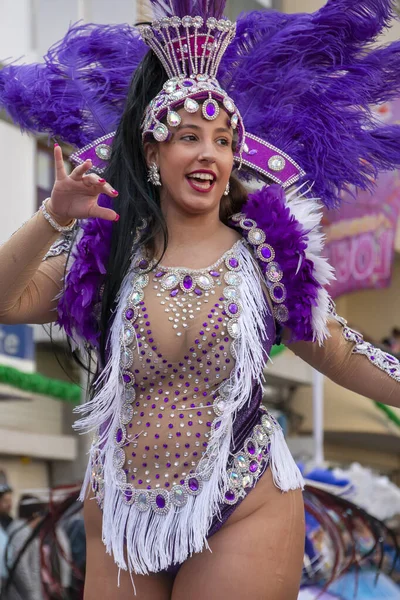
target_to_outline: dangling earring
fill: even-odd
[[[154,162],[150,165],[148,175],[148,181],[154,185],[155,186],[162,186],[159,171],[156,163]]]
[[[230,191],[230,185],[229,180],[228,182],[225,189],[224,194],[224,196],[228,196]]]

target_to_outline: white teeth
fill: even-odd
[[[188,175],[189,178],[193,178],[198,179],[213,181],[214,179],[213,175],[206,173],[194,173],[196,174],[192,174]]]

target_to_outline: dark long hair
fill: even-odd
[[[130,267],[132,255],[139,243],[150,251],[150,256],[154,253],[156,237],[162,235],[164,253],[168,242],[168,231],[160,206],[159,191],[147,181],[148,171],[143,146],[140,126],[146,108],[150,102],[158,93],[168,78],[166,72],[155,54],[150,49],[137,69],[131,83],[124,112],[114,139],[111,160],[104,176],[119,193],[118,197],[113,201],[113,207],[121,218],[113,228],[110,254],[102,297],[100,325],[100,366],[106,364],[107,356],[107,338],[112,312],[124,277]],[[221,201],[220,218],[226,223],[229,216],[240,209],[246,198],[246,192],[236,178],[230,177],[231,193]],[[144,220],[148,225],[142,232],[139,241],[136,235]]]
[[[166,72],[152,51],[149,51],[136,70],[130,86],[125,108],[114,139],[111,160],[104,176],[119,193],[118,197],[113,201],[113,207],[120,216],[119,222],[113,229],[110,253],[102,298],[100,325],[101,332],[100,345],[100,361],[104,365],[106,361],[106,342],[110,316],[119,290],[124,277],[128,271],[135,244],[135,233],[145,219],[148,225],[139,243],[152,246],[156,235],[162,232],[165,246],[167,242],[167,229],[160,207],[158,192],[147,180],[147,169],[141,136],[140,124],[146,107],[161,89],[167,78]]]

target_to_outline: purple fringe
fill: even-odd
[[[314,265],[312,261],[306,258],[305,252],[308,244],[308,231],[304,230],[302,226],[290,213],[289,209],[285,204],[285,194],[283,188],[278,185],[274,184],[249,195],[248,201],[244,206],[242,210],[246,217],[255,221],[258,227],[266,233],[266,242],[272,246],[276,253],[276,259],[283,271],[282,283],[286,286],[287,294],[285,304],[289,313],[289,318],[285,325],[291,332],[291,341],[312,341],[314,336],[312,324],[312,308],[317,305],[318,290],[322,287],[313,275]],[[261,270],[265,273],[266,263],[258,260]],[[232,223],[244,236],[247,232],[239,227],[237,223]]]
[[[57,324],[64,329],[66,333],[78,343],[81,343],[82,339],[95,348],[98,348],[100,335],[98,317],[96,311],[100,309],[101,295],[101,287],[104,281],[110,249],[112,230],[112,222],[96,218],[85,221],[80,224],[84,233],[72,252],[73,262],[66,278],[64,291],[58,303],[58,317]],[[100,206],[111,207],[111,201],[107,196],[101,195],[99,201]]]

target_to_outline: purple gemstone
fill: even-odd
[[[159,278],[163,276],[164,274],[164,272],[160,271],[156,273],[155,276],[157,278]]]
[[[126,501],[128,502],[131,501],[133,495],[133,491],[130,489],[126,489],[124,493]]]
[[[256,449],[254,443],[250,441],[247,445],[247,449],[249,453],[249,454],[254,455],[256,453]]]
[[[250,462],[249,469],[251,473],[255,473],[258,469],[258,464],[256,460]]]
[[[237,268],[239,264],[237,259],[236,258],[233,258],[229,259],[229,265],[233,268]]]
[[[220,273],[216,271],[213,270],[209,272],[212,277],[220,277]]]
[[[254,149],[252,149],[249,151],[249,155],[254,155],[258,153],[258,150]]]
[[[157,495],[156,498],[156,503],[157,507],[161,509],[165,508],[166,503],[165,498],[161,495]]]
[[[274,288],[273,295],[276,297],[274,298],[281,299],[283,296],[283,289],[281,287],[277,286],[278,287]]]
[[[132,379],[130,375],[126,373],[123,374],[123,379],[126,384],[127,384],[131,383]]]
[[[193,86],[193,82],[189,80],[184,80],[183,82],[183,86],[187,87],[191,87]]]
[[[198,288],[197,287],[194,291],[194,292],[197,296],[201,296],[202,295],[202,291]]]
[[[246,219],[243,223],[245,227],[252,227],[253,225],[253,223],[251,221],[247,220]]]
[[[178,293],[179,290],[177,289],[175,289],[171,291],[170,295],[171,297],[175,297]]]
[[[193,280],[191,276],[187,275],[186,275],[183,280],[183,286],[186,290],[190,290],[193,284]]]
[[[227,501],[232,502],[235,500],[235,493],[231,490],[229,490],[225,493],[225,497]]]
[[[211,102],[207,102],[206,107],[206,114],[210,117],[216,116],[215,115],[216,113],[216,109],[215,105]]]
[[[215,425],[215,430],[218,430],[219,429],[221,425],[221,421],[217,421]]]
[[[117,443],[121,443],[123,439],[123,432],[122,428],[118,428],[116,434],[116,439]]]
[[[130,308],[125,312],[125,316],[127,320],[131,320],[134,316],[134,310]]]
[[[261,254],[263,257],[263,258],[267,260],[271,258],[272,254],[270,249],[267,247],[263,247],[261,250]]]
[[[386,355],[384,355],[387,360],[393,364],[396,364],[398,362],[396,358],[391,355],[386,353],[384,354]]]
[[[146,259],[142,259],[139,263],[140,270],[141,268],[142,270],[147,268],[149,264],[147,260]]]
[[[194,491],[198,491],[199,487],[199,483],[197,479],[193,477],[189,479],[189,486],[190,490]]]
[[[230,313],[236,315],[238,311],[238,307],[237,304],[233,303],[231,303],[228,308]]]

